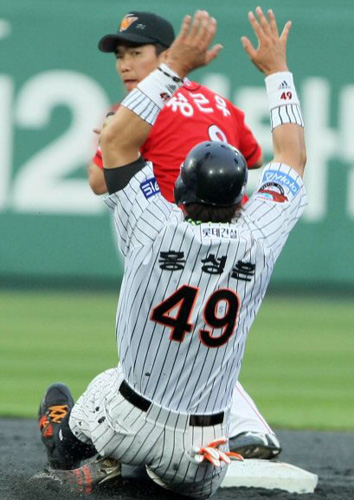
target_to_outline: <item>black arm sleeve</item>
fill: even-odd
[[[125,188],[129,182],[134,176],[137,172],[143,169],[146,165],[145,160],[141,157],[137,160],[127,165],[120,167],[108,169],[104,168],[104,172],[106,183],[108,190],[109,194],[112,194]]]

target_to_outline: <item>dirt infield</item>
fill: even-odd
[[[291,463],[317,474],[319,478],[319,483],[315,493],[302,495],[257,489],[236,488],[220,489],[213,498],[217,500],[259,500],[269,498],[280,500],[300,499],[305,500],[349,500],[354,499],[354,464],[353,460],[354,434],[346,433],[337,433],[286,431],[278,430],[277,434],[283,445],[282,461]],[[57,484],[42,484],[38,482],[29,482],[30,477],[43,468],[45,461],[45,453],[39,438],[35,420],[9,419],[0,419],[0,441],[1,445],[0,464],[0,500],[71,500],[79,497],[62,490]],[[149,498],[149,500],[175,500],[183,498],[169,493],[149,483],[140,483],[124,481],[117,494],[105,493],[92,495],[88,498],[95,500],[136,500]]]

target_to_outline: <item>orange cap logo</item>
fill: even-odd
[[[132,23],[136,21],[139,18],[129,15],[128,15],[123,18],[123,19],[120,26],[120,30],[118,31],[124,31],[128,29]]]

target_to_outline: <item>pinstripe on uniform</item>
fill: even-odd
[[[217,488],[225,472],[225,465],[218,471],[204,463],[197,465],[188,458],[188,451],[194,446],[204,446],[209,441],[227,434],[228,418],[220,425],[199,428],[188,425],[188,415],[213,414],[224,411],[228,416],[232,396],[241,366],[248,332],[260,306],[277,259],[291,231],[306,205],[306,193],[300,176],[287,165],[272,163],[265,168],[258,188],[238,218],[230,224],[198,224],[185,221],[181,209],[163,199],[154,180],[152,163],[147,162],[122,190],[107,196],[106,203],[112,212],[120,250],[125,258],[125,271],[121,289],[116,328],[121,366],[98,376],[75,406],[70,419],[71,428],[81,440],[91,439],[99,452],[127,463],[147,465],[149,474],[158,482],[197,497],[205,497]],[[153,311],[179,290],[188,290],[194,299],[190,304],[189,331],[185,330],[178,340],[171,338],[172,328],[154,319]],[[123,378],[136,393],[153,402],[147,413],[131,405],[118,391]],[[220,342],[227,328],[211,328],[211,323],[229,313],[231,307],[236,307],[237,323],[225,342]],[[174,318],[184,303],[182,298],[168,314]],[[211,307],[207,305],[211,297],[216,298]]]
[[[228,407],[240,368],[248,330],[258,310],[265,292],[276,260],[289,234],[305,205],[305,195],[300,191],[291,202],[281,203],[265,200],[262,193],[256,193],[250,200],[239,219],[233,224],[219,224],[220,228],[234,228],[234,238],[202,237],[202,231],[207,230],[208,224],[194,225],[184,220],[183,213],[175,206],[166,201],[158,192],[147,199],[140,186],[145,180],[153,178],[152,165],[148,165],[136,175],[125,189],[108,197],[106,202],[113,212],[119,246],[125,258],[125,272],[117,321],[117,334],[121,362],[128,384],[147,398],[176,411],[196,413],[216,413]],[[198,331],[209,328],[203,320],[203,307],[214,289],[236,289],[241,301],[237,331],[228,343],[218,348],[207,347],[199,341]],[[151,320],[151,310],[185,284],[200,289],[190,320],[194,325],[193,332],[187,334],[183,342],[170,341],[170,330]],[[183,253],[185,264],[183,268],[174,271],[162,270],[159,265],[161,253],[170,251]],[[222,274],[210,274],[202,270],[202,260],[211,255],[218,259],[227,258]],[[237,262],[250,263],[256,267],[251,280],[246,281],[242,273],[237,277],[232,277]],[[302,180],[291,168],[283,165],[272,164],[263,172],[263,179],[267,170],[277,170],[293,177],[296,184],[302,187]],[[288,190],[284,193],[290,199],[292,192]],[[220,331],[213,331],[213,336],[220,336]]]

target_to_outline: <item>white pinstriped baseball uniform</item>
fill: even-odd
[[[97,376],[75,406],[70,416],[70,426],[77,437],[84,441],[91,440],[99,453],[133,465],[146,464],[151,476],[166,487],[197,497],[207,497],[217,489],[226,471],[226,466],[216,469],[210,464],[195,464],[190,459],[189,452],[193,446],[205,446],[209,440],[227,435],[228,417],[232,395],[241,366],[248,332],[262,301],[276,261],[291,231],[306,205],[306,193],[300,176],[287,165],[273,163],[264,168],[259,187],[237,219],[231,224],[197,224],[184,220],[183,212],[162,197],[154,177],[152,165],[140,160],[134,164],[118,169],[127,178],[125,187],[107,197],[106,202],[113,214],[119,246],[125,258],[125,269],[117,314],[117,336],[121,367]],[[123,378],[132,392],[145,399],[148,407],[140,409],[119,392]],[[219,415],[225,414],[214,424],[202,427],[188,416]]]

